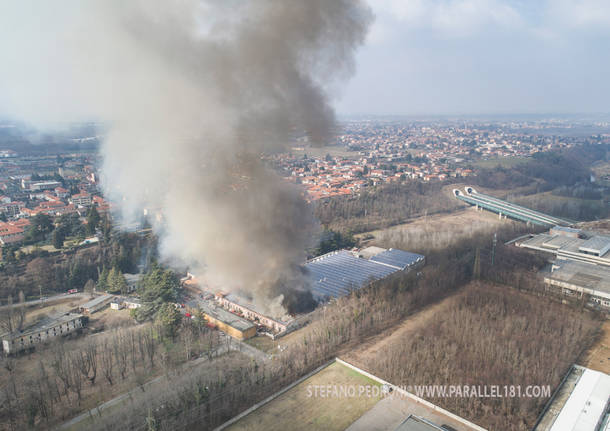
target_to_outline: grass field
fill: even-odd
[[[297,431],[324,430],[343,430],[370,409],[380,400],[382,396],[358,396],[359,387],[380,386],[377,382],[345,366],[335,362],[278,397],[243,418],[227,429],[233,431],[241,430],[260,431],[283,431],[288,429]],[[355,387],[356,397],[329,397],[315,396],[314,388],[329,385]]]
[[[491,235],[502,226],[513,225],[518,222],[504,219],[500,220],[497,215],[486,211],[476,211],[474,207],[470,207],[447,214],[440,214],[417,218],[409,222],[383,229],[358,234],[356,237],[363,240],[362,245],[375,245],[387,248],[391,247],[414,251],[427,251],[431,249],[445,248],[464,238],[468,238],[477,235]]]
[[[277,348],[278,341],[275,341],[268,337],[263,335],[258,335],[245,341],[248,344],[264,352],[268,353],[272,351]]]
[[[610,322],[605,321],[602,326],[602,332],[599,339],[591,348],[587,354],[585,359],[582,365],[595,370],[610,374]]]
[[[21,247],[20,250],[23,253],[29,254],[30,253],[36,249],[38,249],[50,252],[50,253],[58,251],[53,245],[48,244],[46,245],[41,245],[43,246],[35,245],[30,245]]]
[[[344,147],[340,146],[325,146],[321,147],[299,146],[296,145],[291,148],[289,152],[294,155],[298,156],[302,156],[306,154],[309,157],[324,158],[328,153],[333,157],[340,157],[355,158],[359,157],[358,153],[354,151],[351,151]]]
[[[474,163],[475,166],[482,168],[494,168],[499,165],[505,168],[510,168],[518,164],[526,162],[529,159],[522,157],[499,157],[497,158],[492,158],[485,160],[480,160]]]

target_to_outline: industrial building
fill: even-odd
[[[398,271],[406,271],[424,264],[425,256],[396,249],[383,249],[376,247],[370,247],[356,253],[346,250],[334,251],[310,260],[304,266],[311,283],[313,296],[316,300],[321,301],[347,295],[352,291],[363,287],[373,281],[382,279]]]
[[[442,426],[439,426],[425,419],[418,416],[413,415],[409,415],[394,431],[449,431],[456,428],[450,428],[446,425]]]
[[[221,306],[232,312],[237,313],[252,322],[259,325],[263,326],[271,331],[272,336],[283,335],[299,327],[300,319],[287,315],[281,318],[274,317],[270,317],[248,300],[235,294],[216,293],[215,298],[216,302]]]
[[[217,431],[242,430],[262,431],[272,429],[324,429],[329,428],[353,431],[488,431],[471,422],[372,374],[340,359],[336,358],[274,394],[216,428]],[[372,391],[368,395],[342,396],[333,396],[329,394],[333,387],[358,388],[368,388]],[[303,395],[317,386],[320,382],[327,383],[321,386],[328,391],[325,395],[315,396],[315,391],[309,399],[304,400]],[[338,411],[345,417],[337,420],[332,413]],[[375,389],[379,390],[379,396],[371,395]],[[337,426],[338,420],[342,421],[341,427]],[[371,400],[370,404],[362,401]],[[296,410],[300,414],[293,414]]]
[[[548,288],[569,297],[580,299],[584,299],[589,305],[603,309],[610,310],[610,268],[608,267],[575,261],[565,260],[558,260],[552,264],[551,272],[544,275],[544,281]]]
[[[564,379],[561,385],[552,397],[539,418],[533,431],[610,431],[609,403],[610,393],[610,375],[583,367],[574,365]]]
[[[385,249],[377,247],[370,247],[360,251],[360,253],[343,250],[332,252],[308,261],[304,266],[306,274],[310,281],[313,298],[319,302],[349,294],[352,290],[360,288],[375,280],[381,279],[398,271],[406,271],[419,266],[425,262],[425,256],[396,249]],[[292,316],[287,314],[283,316],[270,316],[268,312],[253,302],[236,293],[217,292],[214,297],[215,304],[233,316],[246,319],[265,332],[265,334],[273,338],[282,336],[305,325],[309,318],[307,314]]]
[[[120,310],[124,308],[130,309],[134,309],[142,307],[142,302],[139,298],[127,297],[129,298],[115,297],[110,303],[111,309],[116,310]]]
[[[536,235],[529,235],[525,238],[521,238],[515,241],[516,246],[552,254],[556,256],[558,260],[570,260],[610,267],[610,237],[596,234],[575,229],[568,229],[556,226],[549,230],[549,232]]]
[[[212,325],[229,335],[240,340],[244,340],[252,337],[256,335],[256,326],[251,322],[226,310],[221,307],[208,304],[207,302],[201,301],[197,305],[202,312],[209,325]]]
[[[67,313],[53,317],[48,317],[22,331],[17,331],[2,335],[2,343],[3,349],[6,354],[12,354],[34,346],[40,343],[59,339],[59,337],[67,335],[76,331],[83,327],[86,321],[82,314],[72,313]]]
[[[101,295],[83,304],[79,308],[80,312],[86,314],[91,314],[101,310],[107,306],[113,299],[113,295]]]
[[[465,193],[457,189],[453,190],[455,197],[460,200],[474,206],[478,209],[485,210],[498,214],[500,218],[509,218],[525,222],[529,224],[544,226],[549,227],[558,225],[561,226],[571,226],[573,222],[552,216],[520,206],[488,195],[477,192],[472,186],[466,186]]]

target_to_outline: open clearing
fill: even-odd
[[[591,348],[587,354],[582,364],[584,366],[610,375],[610,321],[605,321],[601,327],[602,333],[599,339]]]
[[[358,158],[359,156],[358,152],[352,151],[342,146],[326,146],[320,147],[302,146],[297,144],[290,149],[290,153],[297,156],[301,156],[306,155],[309,157],[324,158],[328,154],[332,157]]]
[[[357,419],[370,409],[380,400],[382,396],[357,396],[360,387],[375,386],[379,387],[378,383],[355,371],[339,363],[335,362],[281,395],[277,398],[249,414],[227,429],[232,431],[243,430],[259,431],[310,430],[344,430]],[[353,397],[330,397],[314,396],[314,388],[328,385],[349,387],[354,385],[357,395]]]
[[[258,335],[245,341],[245,343],[250,345],[259,350],[264,352],[269,353],[276,349],[279,341],[277,340],[273,341],[270,337],[263,335]]]
[[[477,211],[473,206],[447,214],[440,214],[416,218],[409,222],[384,229],[372,231],[357,235],[365,245],[376,245],[382,247],[404,248],[408,250],[437,249],[445,248],[464,238],[479,234],[492,234],[498,227],[519,223],[508,219],[500,220],[498,216],[490,212],[484,211]]]
[[[494,168],[498,166],[505,168],[510,168],[522,163],[528,161],[528,158],[522,157],[497,157],[484,160],[480,160],[474,163],[477,166],[483,168]]]
[[[400,341],[405,335],[412,333],[415,334],[419,329],[424,327],[438,313],[444,313],[454,305],[454,298],[462,293],[462,289],[453,295],[448,297],[437,303],[431,305],[409,316],[399,324],[374,337],[368,339],[357,347],[342,356],[346,361],[361,368],[366,369],[365,365],[376,358],[379,351],[389,345]]]
[[[53,301],[50,305],[42,307],[38,306],[32,306],[27,309],[26,314],[26,325],[32,324],[46,316],[53,316],[62,313],[68,312],[76,308],[87,300],[84,298],[76,298],[68,296],[64,299]]]

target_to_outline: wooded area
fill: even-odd
[[[394,344],[378,352],[376,360],[366,364],[367,369],[386,380],[398,385],[462,385],[488,387],[494,385],[521,386],[523,392],[528,385],[556,387],[572,364],[591,343],[599,325],[589,315],[510,290],[486,284],[476,283],[469,286],[464,293],[452,298],[446,313],[439,313],[415,334],[408,334]],[[495,398],[477,397],[428,397],[430,401],[491,430],[522,431],[530,430],[548,398],[508,397]]]
[[[61,340],[53,344],[39,346],[35,352],[23,354],[17,357],[1,357],[0,429],[16,430],[35,427],[44,429],[53,427],[60,421],[67,419],[86,408],[91,408],[107,399],[111,395],[115,396],[135,387],[141,387],[156,375],[180,372],[179,367],[192,358],[207,357],[211,361],[216,355],[216,350],[223,345],[218,332],[208,329],[202,319],[175,321],[169,324],[160,319],[156,323],[129,329],[121,329],[85,339]]]

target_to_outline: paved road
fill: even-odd
[[[102,411],[111,407],[130,397],[135,392],[140,391],[164,378],[164,374],[144,384],[142,388],[137,387],[102,404],[92,409],[77,416],[57,428],[63,430],[68,429],[76,425],[82,421],[88,418],[100,415]],[[213,355],[217,357],[226,353],[230,350],[239,351],[255,359],[264,361],[268,360],[270,356],[254,347],[240,341],[228,337],[216,350]],[[208,357],[204,356],[195,360],[185,363],[183,367],[192,367],[208,361]]]
[[[40,299],[28,301],[24,302],[26,306],[30,306],[55,302],[66,298],[73,299],[84,299],[87,295],[81,292],[82,293],[70,294],[70,295],[65,293],[49,296],[44,299],[40,300]],[[8,305],[1,305],[0,309],[4,309],[8,307]],[[18,305],[16,302],[14,305]]]

